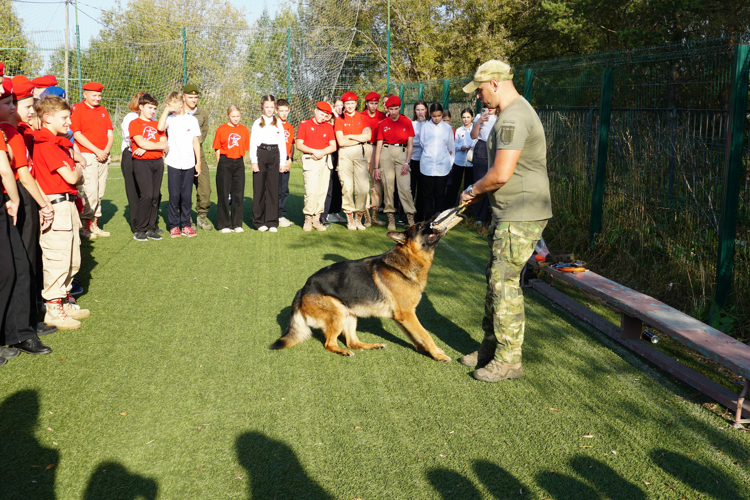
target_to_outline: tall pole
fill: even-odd
[[[287,97],[291,105],[291,28],[288,28],[287,31],[287,79],[288,92]]]
[[[187,48],[186,29],[184,26],[182,29],[183,55],[183,85],[187,85],[188,80],[187,69]]]
[[[82,88],[83,84],[82,83],[81,59],[80,38],[80,30],[78,22],[78,13],[77,0],[75,0],[75,10],[76,32],[77,56],[78,76],[78,80],[79,96],[82,96],[83,89]]]
[[[65,0],[65,42],[64,65],[64,73],[65,87],[66,97],[69,92],[69,27],[69,6],[70,0]]]
[[[390,0],[388,0],[387,7],[387,43],[387,83],[386,94],[388,94],[390,90],[390,76],[391,54],[391,41],[390,18]]]

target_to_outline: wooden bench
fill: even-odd
[[[744,402],[750,383],[750,347],[739,341],[660,301],[612,281],[590,271],[574,273],[560,271],[552,267],[539,267],[532,257],[528,264],[549,274],[554,286],[554,280],[558,279],[603,300],[621,313],[621,323],[619,327],[538,279],[529,280],[528,285],[565,309],[671,374],[735,412],[734,427],[741,428],[743,423],[750,423],[750,412],[750,402]],[[643,323],[653,327],[745,378],[740,396],[667,355],[642,340]]]

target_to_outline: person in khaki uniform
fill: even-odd
[[[34,133],[35,141],[33,159],[37,182],[52,206],[54,213],[52,225],[41,232],[40,245],[42,249],[43,283],[42,296],[46,302],[45,322],[61,329],[80,329],[81,323],[77,320],[89,316],[91,312],[67,301],[72,281],[80,266],[80,221],[74,202],[78,192],[76,187],[83,183],[83,169],[81,165],[76,165],[70,153],[73,145],[65,136],[70,125],[70,107],[66,101],[56,96],[47,96],[36,105],[36,112],[41,122],[41,129]]]
[[[394,190],[397,185],[399,198],[403,209],[407,216],[409,226],[414,225],[414,215],[416,211],[411,193],[410,162],[413,148],[414,130],[411,120],[400,114],[401,99],[393,95],[385,103],[389,115],[378,126],[376,135],[377,145],[373,161],[375,176],[375,180],[382,180],[383,184],[385,206],[384,211],[388,217],[388,230],[396,230],[394,199]]]
[[[532,254],[552,213],[546,158],[546,141],[542,123],[534,109],[514,88],[510,66],[504,62],[491,60],[478,68],[473,81],[463,88],[468,94],[477,91],[477,97],[485,107],[497,110],[497,120],[487,140],[489,164],[490,168],[486,175],[465,190],[461,195],[461,203],[473,204],[488,196],[492,212],[492,223],[489,229],[488,240],[491,252],[486,274],[487,284],[485,311],[482,326],[485,336],[478,350],[459,359],[460,363],[478,368],[471,374],[476,380],[492,382],[523,377],[522,355],[525,321],[523,296],[520,284],[521,271]]]
[[[210,202],[211,188],[209,171],[202,145],[205,140],[209,130],[209,116],[207,111],[202,108],[198,107],[198,101],[200,94],[199,90],[195,85],[189,84],[183,87],[183,98],[186,114],[194,116],[198,121],[201,134],[199,140],[201,147],[200,165],[202,166],[200,174],[193,181],[196,188],[196,202],[195,207],[197,214],[197,220],[196,225],[199,229],[207,231],[213,230],[213,227],[207,217],[208,212],[210,208]]]
[[[370,140],[372,135],[368,119],[363,114],[356,111],[358,96],[352,92],[347,92],[342,97],[344,112],[336,119],[334,127],[336,137],[339,147],[339,157],[338,172],[342,190],[342,207],[347,219],[347,230],[365,230],[366,228],[362,223],[362,216],[367,212],[367,200],[369,192],[369,175],[368,160],[365,149],[365,144]]]
[[[102,97],[103,85],[95,82],[89,82],[83,86],[84,101],[77,104],[72,108],[71,129],[74,133],[75,142],[87,164],[84,168],[84,181],[80,193],[84,206],[81,221],[83,225],[81,235],[85,238],[108,237],[110,233],[101,229],[98,225],[98,218],[102,216],[101,207],[101,201],[105,191],[110,161],[110,153],[114,140],[112,123],[108,111],[100,104]]]
[[[364,145],[366,158],[368,163],[371,186],[371,193],[367,203],[368,209],[365,213],[365,227],[369,227],[372,225],[382,226],[386,224],[379,220],[377,216],[383,197],[383,188],[381,180],[375,180],[374,175],[373,155],[376,144],[376,129],[380,122],[386,118],[385,114],[377,109],[380,99],[380,95],[375,92],[369,92],[365,98],[365,110],[361,113],[370,121],[371,139]],[[372,210],[372,215],[369,217],[370,210]]]
[[[336,141],[333,127],[329,122],[333,110],[329,102],[317,102],[313,117],[300,123],[295,144],[296,148],[302,153],[303,177],[305,191],[303,212],[305,216],[303,231],[310,231],[314,229],[321,231],[328,229],[320,222],[320,215],[325,209],[325,203],[330,177],[330,171],[333,167],[330,154],[336,151]]]

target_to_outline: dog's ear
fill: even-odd
[[[395,241],[399,244],[403,244],[406,240],[407,236],[405,232],[395,232],[391,231],[386,233],[386,236]]]

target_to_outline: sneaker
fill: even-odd
[[[138,232],[134,233],[133,239],[137,241],[148,241],[148,238],[146,233],[144,232]]]
[[[75,278],[71,283],[71,290],[69,291],[69,295],[76,296],[81,295],[84,291],[83,287],[80,284]]]
[[[280,217],[279,220],[279,227],[289,227],[293,225],[295,224],[291,221],[290,221],[285,217]]]
[[[327,228],[332,227],[332,224],[326,220],[327,221],[322,221],[321,224]]]
[[[157,241],[162,239],[162,237],[157,231],[151,230],[153,231],[148,231],[146,232],[146,236],[150,239],[154,240],[158,240]]]
[[[266,225],[259,227],[257,230],[261,232],[269,231],[267,230],[269,229]]]
[[[177,227],[173,227],[170,231],[170,236],[173,238],[177,238],[181,237],[182,234],[179,228]]]
[[[187,226],[182,229],[182,235],[188,237],[193,237],[197,236],[197,232],[190,226]]]
[[[269,232],[274,233],[278,232],[278,229],[275,227],[270,227],[269,230]]]
[[[517,363],[513,364],[504,362],[497,359],[492,359],[485,367],[475,370],[472,374],[473,377],[478,380],[488,382],[498,382],[504,380],[521,378],[523,375],[522,363]]]
[[[159,234],[163,234],[164,232],[164,230],[158,227],[155,230],[155,232]]]
[[[220,230],[221,233],[226,234],[230,233],[233,231],[229,228],[224,228]]]
[[[244,233],[244,229],[241,227],[237,227],[236,229],[235,227],[233,231],[237,233]]]

